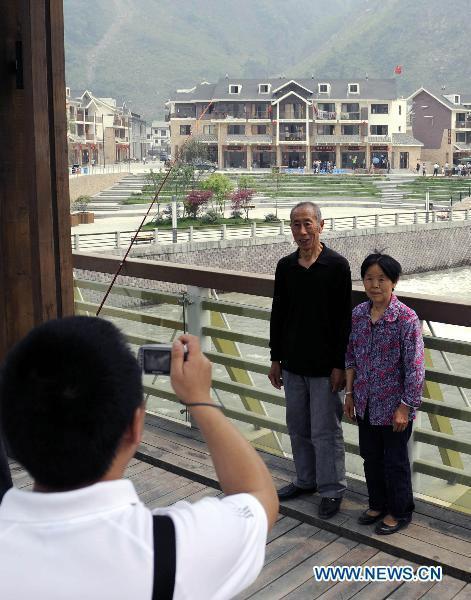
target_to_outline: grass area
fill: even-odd
[[[347,175],[281,174],[277,183],[275,176],[264,174],[243,174],[250,179],[250,187],[256,190],[257,195],[281,198],[309,197],[316,196],[344,196],[345,199],[359,197],[376,197],[380,195],[380,191],[374,183],[385,177],[376,175]],[[160,194],[160,202],[170,202],[177,186],[179,201],[184,194],[182,190],[181,179],[176,176],[168,179]],[[121,201],[122,205],[143,204],[150,203],[153,198],[155,189],[153,185],[143,185],[142,194],[134,194],[128,198]],[[240,178],[239,174],[227,174],[235,190]],[[157,174],[156,183],[162,180],[165,174]]]
[[[439,178],[438,177],[418,177],[417,179],[398,185],[398,191],[404,192],[408,198],[425,198],[425,194],[428,190],[431,199],[448,199],[452,197],[454,202],[459,201],[460,199],[471,195],[471,180],[464,178]]]

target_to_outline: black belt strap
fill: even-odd
[[[152,600],[172,600],[173,596],[175,583],[176,556],[175,528],[171,517],[160,515],[153,515],[153,522],[154,552],[154,575]]]

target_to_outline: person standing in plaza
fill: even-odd
[[[318,491],[322,498],[319,508],[320,518],[330,518],[338,512],[346,488],[344,443],[341,425],[342,403],[339,394],[345,383],[344,359],[351,326],[351,276],[348,261],[319,240],[324,224],[319,207],[314,202],[301,202],[292,209],[290,217],[292,234],[298,249],[278,262],[275,275],[275,283],[270,328],[271,368],[269,374],[270,383],[279,390],[283,385],[286,399],[286,417],[296,471],[296,480],[278,491],[278,497],[283,500]]]

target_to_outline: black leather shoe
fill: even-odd
[[[299,496],[304,494],[315,493],[318,489],[315,487],[306,489],[298,487],[294,483],[290,483],[277,491],[277,493],[279,500],[285,500],[295,498]]]
[[[386,524],[382,521],[377,524],[374,530],[376,534],[381,535],[387,535],[395,533],[398,531],[407,527],[411,521],[411,519],[399,519],[396,525],[391,526]]]
[[[323,497],[319,506],[318,516],[323,519],[328,519],[334,516],[339,511],[342,500],[342,497],[336,498],[331,498]]]
[[[378,514],[379,515],[373,516],[367,513],[369,509],[367,509],[359,516],[357,522],[362,525],[370,525],[380,520],[386,515],[386,511],[383,511]]]

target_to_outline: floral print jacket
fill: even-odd
[[[352,328],[346,355],[346,368],[353,368],[356,372],[353,390],[356,413],[363,418],[368,403],[369,411],[369,420],[372,425],[391,425],[394,412],[401,402],[411,407],[409,419],[415,418],[415,410],[420,406],[425,373],[424,362],[424,348],[420,322],[415,312],[397,299],[393,293],[389,306],[379,320],[373,325],[370,316],[371,302],[364,302],[354,308],[352,316]]]

